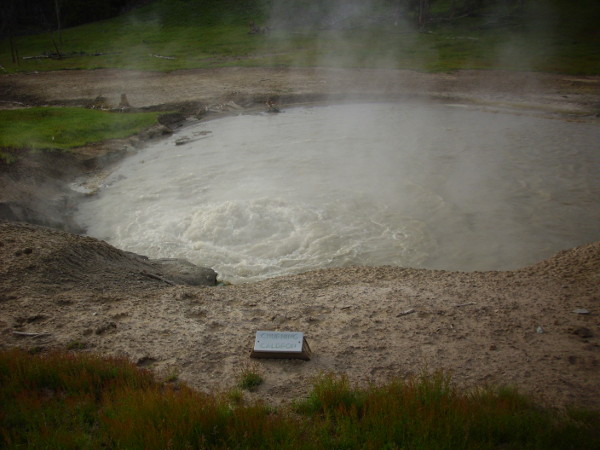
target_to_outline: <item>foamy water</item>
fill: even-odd
[[[98,194],[80,206],[78,218],[90,235],[106,240],[117,247],[153,257],[181,257],[216,270],[222,279],[234,282],[249,281],[318,268],[349,265],[391,265],[462,270],[509,269],[531,264],[562,249],[600,239],[600,126],[596,123],[569,123],[565,121],[485,111],[449,105],[401,104],[372,104],[289,109],[281,114],[241,115],[197,124],[128,158],[111,176]],[[175,145],[182,136],[190,137],[191,143]]]

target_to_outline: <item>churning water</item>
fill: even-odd
[[[570,123],[562,120],[487,111],[453,105],[407,104],[347,105],[290,109],[281,114],[242,115],[199,123],[128,158],[109,178],[99,193],[81,205],[78,218],[91,235],[106,240],[117,247],[154,257],[181,257],[216,270],[222,278],[236,283],[326,267],[349,265],[390,265],[458,270],[510,269],[530,264],[563,249],[600,239],[600,125],[596,123]],[[191,139],[186,145],[175,145],[185,135]]]

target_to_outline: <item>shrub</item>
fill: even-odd
[[[258,366],[248,364],[243,366],[239,375],[239,381],[238,386],[242,389],[253,391],[257,389],[264,381],[262,376],[259,371]]]

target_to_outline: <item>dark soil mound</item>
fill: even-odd
[[[43,227],[22,223],[0,222],[0,276],[3,280],[0,289],[6,291],[24,284],[36,285],[39,290],[41,286],[46,292],[61,291],[78,287],[100,290],[121,289],[126,286],[138,289],[155,288],[157,283],[164,286],[180,284],[211,285],[216,284],[216,273],[209,269],[198,268],[188,263],[188,272],[191,267],[196,269],[196,279],[191,282],[181,281],[171,261],[163,271],[164,262],[151,260],[142,256],[120,250],[102,241]]]

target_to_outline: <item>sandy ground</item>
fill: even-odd
[[[105,97],[110,105],[117,107],[122,93],[126,94],[132,107],[144,107],[183,102],[198,102],[211,105],[237,98],[239,103],[256,101],[261,102],[270,97],[277,98],[283,103],[315,99],[334,101],[358,97],[365,100],[376,100],[417,96],[425,98],[465,101],[481,104],[594,115],[600,113],[600,76],[576,76],[521,72],[485,71],[458,71],[446,73],[425,73],[402,70],[302,68],[223,68],[219,69],[184,70],[166,73],[101,69],[90,71],[64,71],[6,75],[0,77],[0,106],[52,103],[61,104],[85,103],[99,96]]]
[[[123,252],[97,240],[42,227],[0,221],[0,347],[18,346],[38,351],[65,349],[126,357],[166,379],[172,375],[198,389],[211,392],[233,388],[243,367],[251,365],[263,374],[266,382],[253,394],[277,405],[307,394],[311,379],[322,371],[345,373],[356,383],[377,382],[439,369],[449,371],[460,386],[473,387],[485,384],[511,384],[555,406],[574,404],[600,409],[600,242],[569,250],[533,266],[514,271],[461,273],[389,267],[346,267],[272,279],[253,284],[211,287],[174,286],[145,275],[143,269]],[[100,95],[116,104],[124,92],[134,108],[179,103],[226,108],[229,101],[248,108],[274,96],[283,105],[317,100],[338,101],[347,97],[370,99],[398,99],[409,96],[465,102],[528,113],[555,115],[558,119],[596,121],[600,108],[600,77],[575,77],[559,75],[468,71],[445,74],[426,74],[402,71],[352,71],[313,69],[230,69],[183,71],[166,74],[103,70],[41,73],[0,77],[0,100],[4,107],[34,104],[83,104]],[[303,331],[313,351],[312,360],[253,360],[248,357],[257,330]],[[2,199],[10,198],[19,187],[40,185],[44,176],[60,185],[89,166],[73,160],[73,170],[49,171],[47,162],[1,169]],[[112,146],[87,148],[88,157],[104,153]]]
[[[126,357],[166,378],[172,375],[202,391],[217,391],[235,387],[241,368],[253,364],[266,380],[256,394],[276,404],[305,395],[312,378],[324,370],[347,374],[354,382],[380,381],[417,374],[424,370],[446,369],[460,385],[512,384],[554,405],[575,404],[600,407],[600,289],[600,243],[567,251],[527,269],[509,272],[456,273],[388,267],[331,269],[236,286],[203,287],[173,286],[147,276],[121,252],[102,242],[45,228],[0,222],[0,334],[3,346],[20,346],[38,351],[67,348]],[[250,360],[249,353],[257,330],[303,331],[313,351],[312,360]]]

